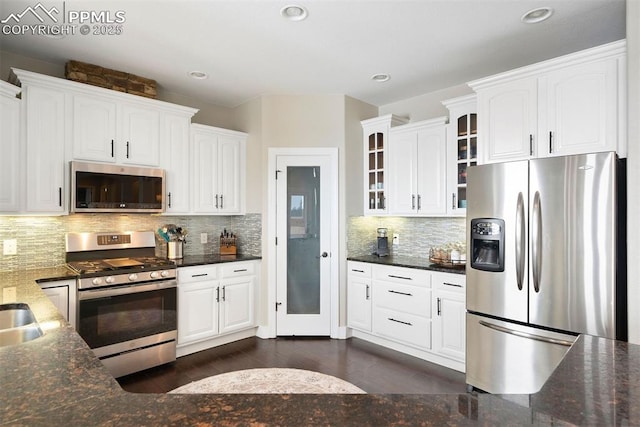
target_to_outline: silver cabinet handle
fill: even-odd
[[[366,300],[369,300],[370,298],[370,286],[368,285],[366,285],[366,293],[365,291]]]
[[[388,318],[389,321],[391,321],[402,324],[410,326],[412,326],[412,324],[411,323],[398,320],[392,318]]]
[[[412,210],[416,209],[415,208],[415,195],[412,195]]]
[[[440,316],[441,316],[441,298],[438,297],[437,300],[437,315]]]
[[[236,269],[238,270],[234,270],[234,273],[242,272],[246,272],[248,270],[246,269]]]
[[[199,274],[192,274],[192,277],[203,277],[208,275],[208,273],[203,273]]]
[[[219,205],[218,204],[218,196],[216,193],[215,198],[215,208],[217,209]]]
[[[418,204],[418,210],[421,210],[421,195],[419,195],[417,196]]]
[[[551,131],[549,131],[549,153],[552,153],[553,151],[553,132]]]
[[[220,209],[223,209],[223,195],[220,195]]]
[[[226,286],[223,286],[222,289],[223,293],[222,294],[222,301],[226,301]]]
[[[364,270],[352,269],[353,272],[364,273]]]
[[[391,293],[406,296],[414,296],[410,293],[406,293],[393,290],[388,290],[389,293]]]
[[[534,292],[539,293],[540,291],[540,278],[542,265],[541,261],[542,239],[541,208],[540,193],[536,190],[534,197],[532,213],[532,231],[531,235],[533,279]]]
[[[130,143],[128,140],[126,143],[126,157],[128,160],[129,156],[129,151]]]
[[[520,192],[517,199],[516,214],[515,246],[516,273],[517,285],[519,290],[523,290],[523,284],[525,264],[525,234],[524,205],[523,194]]]
[[[218,286],[216,289],[216,302],[219,302],[220,300],[220,289]]]
[[[388,277],[393,278],[401,279],[406,280],[413,280],[412,278],[408,277],[406,277],[394,275],[389,274]]]
[[[573,345],[573,342],[538,335],[519,331],[514,330],[504,327],[497,325],[492,324],[484,321],[479,321],[479,324],[488,328],[501,332],[524,338],[531,339],[538,341],[565,346],[569,347]]]
[[[456,210],[456,194],[454,193],[452,193],[452,209]]]
[[[168,207],[171,207],[171,192],[169,192],[168,195]]]
[[[445,282],[443,282],[443,285],[455,287],[461,288],[464,287],[460,284],[456,284]]]
[[[530,156],[533,156],[533,136],[534,135],[530,134],[529,143],[530,141]]]

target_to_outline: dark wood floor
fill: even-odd
[[[119,383],[127,391],[141,393],[163,393],[188,383],[221,373],[252,368],[293,368],[310,370],[342,378],[369,393],[404,394],[466,393],[464,374],[355,338],[344,340],[334,340],[326,338],[280,338],[275,339],[250,338],[183,357],[172,363],[120,378]]]

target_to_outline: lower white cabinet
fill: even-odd
[[[218,338],[234,332],[253,329],[256,325],[255,302],[259,261],[242,261],[229,263],[184,267],[178,268],[178,357],[235,340],[219,341]]]
[[[76,326],[76,279],[70,279],[68,280],[64,280],[39,283],[40,287],[56,307],[62,316],[75,328]]]
[[[352,330],[352,335],[436,363],[464,372],[465,356],[465,276],[460,274],[436,272],[428,270],[349,261],[348,266],[347,323]]]

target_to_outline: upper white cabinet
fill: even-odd
[[[387,163],[389,132],[392,127],[404,124],[408,122],[408,120],[390,114],[383,116],[361,121],[363,130],[364,174],[364,215],[383,215],[388,213],[386,187],[388,179]]]
[[[115,162],[117,129],[117,107],[115,102],[81,94],[72,95],[72,120],[73,158],[80,160]]]
[[[0,157],[0,199],[0,213],[10,213],[20,211],[20,191],[22,171],[20,149],[21,145],[20,140],[20,110],[21,106],[20,101],[16,96],[20,91],[20,88],[0,80],[0,149],[2,153]]]
[[[477,106],[476,95],[474,94],[445,101],[442,102],[449,110],[450,114],[447,129],[447,214],[454,216],[466,216],[467,190],[467,168],[477,164],[478,141],[477,126]]]
[[[389,213],[395,215],[443,215],[447,214],[446,197],[447,180],[446,167],[446,117],[434,119],[398,126],[390,130],[388,178],[389,184]]]
[[[244,214],[245,209],[246,141],[247,134],[243,133],[209,126],[191,124],[192,188],[192,212],[198,214]]]
[[[152,166],[159,166],[159,136],[160,112],[156,109],[125,103],[120,106],[120,122],[121,124],[118,151],[118,158],[120,163]]]
[[[188,214],[190,210],[190,160],[189,156],[190,116],[182,114],[166,114],[163,116],[160,143],[160,165],[165,171],[166,182],[165,213],[170,214]]]
[[[617,151],[619,156],[626,157],[626,135],[625,131],[626,109],[626,41],[619,41],[468,83],[478,94],[479,163],[489,163],[543,157],[607,151]]]

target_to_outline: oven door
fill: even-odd
[[[150,340],[175,339],[177,332],[177,283],[174,279],[149,283],[79,291],[78,332],[92,349],[113,347],[120,343]]]

